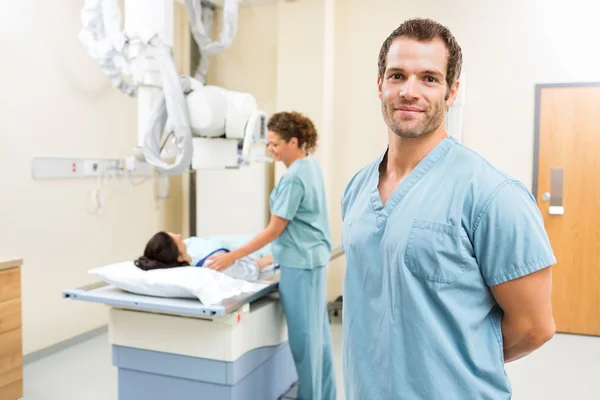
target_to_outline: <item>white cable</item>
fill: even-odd
[[[202,9],[200,0],[186,0],[185,2],[188,13],[191,28],[193,36],[201,51],[208,55],[215,54],[229,48],[237,32],[239,5],[240,0],[224,0],[222,28],[218,41],[212,41],[204,26],[202,19]]]
[[[102,210],[103,200],[102,202],[101,185],[102,172],[97,177],[96,181],[96,185],[90,192],[86,198],[86,210],[91,214],[100,214]],[[88,206],[87,198],[88,196],[91,201],[92,208],[91,210]]]
[[[200,0],[186,0],[185,3],[187,10],[192,34],[199,48],[200,58],[199,64],[193,76],[203,84],[205,84],[209,66],[208,56],[221,52],[230,47],[237,32],[239,5],[240,0],[225,0],[223,8],[222,24],[222,28],[218,41],[213,41],[207,32],[211,32],[214,15],[213,9],[208,6],[203,5]]]
[[[93,188],[86,197],[85,207],[87,212],[90,214],[98,214],[100,208],[99,206],[97,188]],[[91,207],[93,207],[91,210],[90,206],[90,202],[91,203]]]
[[[190,166],[192,158],[192,141],[187,106],[185,102],[184,92],[191,90],[191,81],[185,77],[179,77],[168,47],[163,44],[159,37],[154,37],[147,51],[155,58],[160,68],[163,84],[163,90],[159,96],[151,113],[146,131],[143,151],[145,160],[161,172],[172,174],[180,174]],[[161,139],[168,117],[170,121],[175,137],[175,145],[178,149],[178,153],[173,164],[168,164],[160,158]]]
[[[207,77],[210,64],[208,54],[204,53],[203,50],[199,48],[199,53],[200,59],[198,65],[194,74],[194,78],[201,82],[204,86],[206,83]],[[208,32],[212,32],[212,30],[214,19],[214,9],[211,7],[200,2],[202,24]]]
[[[140,180],[136,181],[133,179],[133,175],[132,171],[127,171],[127,180],[129,183],[129,187],[131,190],[131,187],[136,186],[142,185],[144,183],[151,178],[149,177],[142,177]]]
[[[117,173],[120,172],[118,168],[113,168],[111,169],[101,171],[97,177],[96,181],[96,185],[90,192],[88,196],[91,200],[93,209],[88,208],[86,201],[86,210],[92,214],[101,214],[112,192],[111,186],[118,187]]]
[[[84,45],[89,55],[98,62],[102,71],[112,80],[112,86],[131,96],[136,96],[136,87],[124,81],[122,73],[129,74],[129,66],[126,60],[126,50],[128,39],[124,33],[120,32],[121,20],[121,12],[117,0],[85,0],[84,6],[81,12],[81,18],[83,26],[78,38]]]

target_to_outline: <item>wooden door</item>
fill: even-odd
[[[558,332],[600,336],[600,84],[583,84],[579,85],[538,85],[536,89],[536,135],[533,192],[536,196],[557,261],[553,269],[553,311]]]

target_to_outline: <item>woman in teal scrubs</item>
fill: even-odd
[[[317,133],[311,120],[297,112],[281,112],[272,116],[268,123],[268,149],[277,161],[282,161],[288,169],[270,195],[271,218],[267,228],[244,246],[230,252],[209,258],[207,267],[219,270],[225,269],[238,259],[251,254],[271,242],[274,262],[281,267],[279,290],[289,332],[289,342],[299,379],[298,400],[336,400],[336,390],[330,330],[326,309],[326,269],[331,253],[331,244],[324,184],[322,172],[315,158],[310,155],[316,149]]]

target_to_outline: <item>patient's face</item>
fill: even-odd
[[[186,245],[183,241],[180,234],[179,234],[168,232],[168,233],[173,239],[177,245],[178,249],[179,249],[180,257],[179,261],[184,261],[187,254],[187,249]]]

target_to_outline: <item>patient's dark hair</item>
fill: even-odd
[[[141,269],[147,271],[149,270],[171,268],[181,266],[189,266],[189,263],[185,261],[178,261],[180,253],[177,245],[173,238],[167,233],[162,231],[155,234],[148,242],[145,248],[143,256],[139,258],[135,261],[135,265]]]

